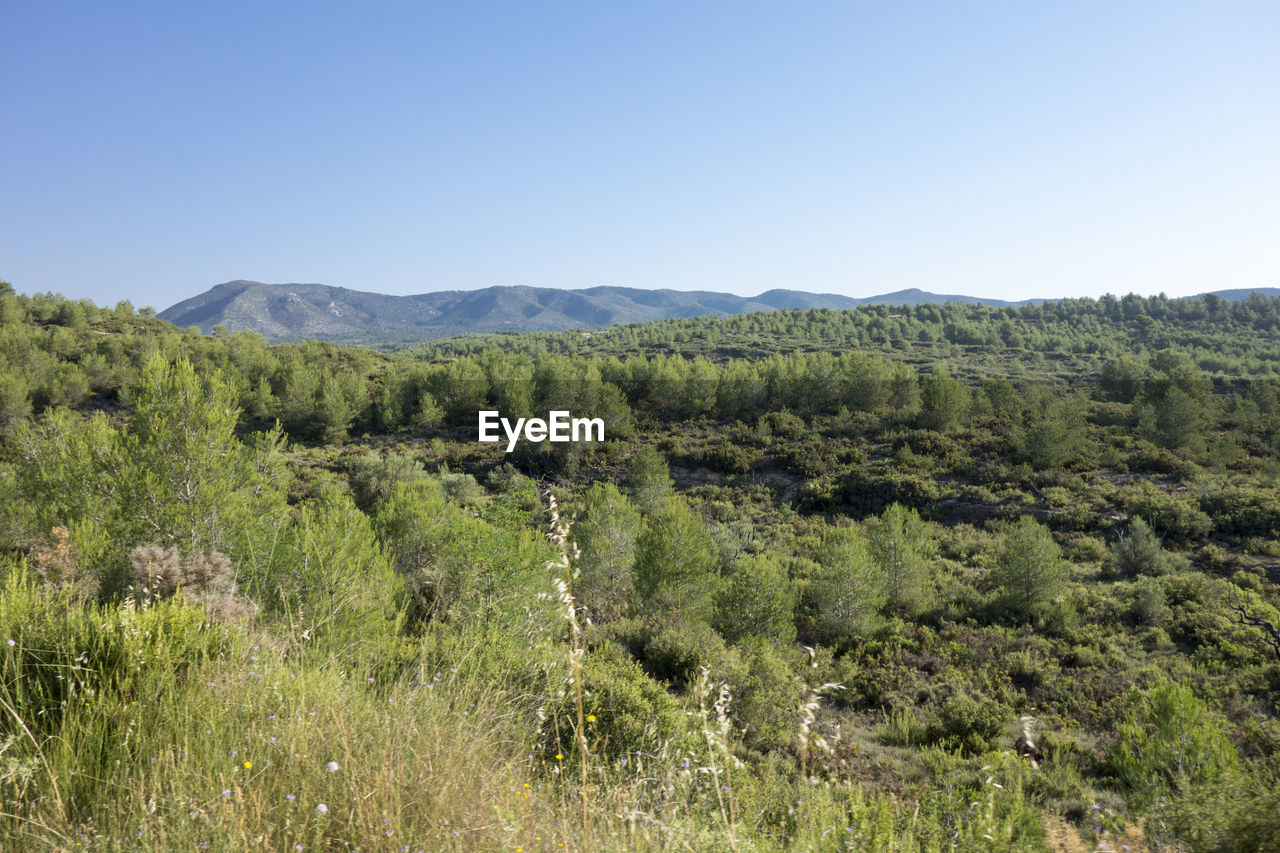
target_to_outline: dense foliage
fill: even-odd
[[[1280,300],[1079,299],[1009,310],[959,305],[775,313],[655,323],[583,333],[462,339],[396,355],[317,344],[270,346],[254,334],[199,336],[134,311],[0,289],[0,835],[5,845],[165,850],[256,843],[272,849],[612,849],[1117,849],[1259,850],[1280,847],[1280,496]],[[474,441],[477,409],[519,418],[561,408],[606,420],[605,443],[493,445]],[[570,543],[547,538],[550,495],[571,520]]]

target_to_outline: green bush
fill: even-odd
[[[748,638],[740,648],[740,663],[729,680],[733,696],[732,713],[749,746],[757,749],[770,750],[792,743],[799,723],[799,709],[805,686],[795,674],[783,651],[765,638]]]
[[[966,754],[978,754],[994,747],[997,739],[1013,715],[997,703],[985,698],[977,699],[964,692],[957,691],[952,693],[943,700],[926,726],[924,736],[926,742],[934,743],[948,750],[958,750]]]
[[[726,639],[732,642],[749,635],[770,637],[782,643],[794,642],[796,634],[794,616],[796,590],[785,569],[774,555],[766,553],[744,558],[737,563],[733,573],[722,585],[717,598],[714,625]]]
[[[647,669],[657,678],[683,685],[695,684],[702,668],[707,667],[717,671],[723,670],[727,651],[724,641],[709,625],[699,622],[680,619],[663,625],[655,631],[644,645],[644,659]]]
[[[1118,537],[1111,547],[1110,558],[1106,567],[1110,574],[1119,577],[1134,577],[1140,575],[1154,575],[1165,574],[1175,570],[1179,566],[1163,548],[1158,538],[1142,518],[1132,518],[1129,523],[1127,530]]]
[[[665,746],[682,744],[689,733],[687,718],[677,701],[660,685],[647,676],[636,663],[609,657],[587,655],[583,662],[584,718],[595,718],[587,722],[586,741],[592,754],[616,758],[637,753],[652,754],[661,751]],[[543,727],[544,749],[548,758],[559,753],[567,761],[578,754],[573,728],[576,724],[576,709],[573,703],[573,690],[567,690],[561,700],[546,714],[547,720]]]
[[[1153,530],[1164,536],[1180,541],[1204,539],[1213,527],[1213,520],[1190,498],[1178,498],[1150,487],[1126,501],[1126,509],[1130,516],[1144,519]]]
[[[1242,538],[1255,536],[1274,539],[1280,536],[1280,497],[1272,490],[1238,487],[1207,493],[1199,498],[1200,508],[1212,519],[1215,532],[1222,536]]]
[[[805,613],[809,632],[817,641],[837,647],[845,646],[875,631],[880,625],[879,612],[887,600],[885,572],[872,558],[866,537],[859,525],[825,528],[817,556],[818,566],[810,578],[804,594]]]
[[[1161,796],[1194,791],[1236,775],[1240,770],[1239,757],[1216,718],[1188,687],[1167,680],[1135,697],[1136,709],[1121,726],[1119,740],[1111,756],[1111,763],[1118,778],[1130,790],[1135,803],[1144,805]]]
[[[1025,618],[1044,611],[1063,595],[1068,567],[1061,555],[1061,551],[1048,530],[1029,516],[1022,516],[1017,523],[1008,526],[1003,533],[999,558],[992,575],[1003,597],[1006,608],[1015,614]]]

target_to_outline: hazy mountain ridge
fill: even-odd
[[[848,309],[865,304],[915,305],[925,302],[979,302],[990,305],[1024,304],[965,296],[939,295],[915,289],[865,298],[775,289],[750,298],[722,292],[658,290],[605,286],[579,290],[517,286],[498,286],[472,291],[447,291],[401,296],[372,293],[319,284],[269,284],[240,280],[217,285],[204,293],[178,303],[160,313],[160,317],[182,327],[197,326],[207,333],[220,324],[231,331],[254,330],[273,342],[307,339],[386,341],[426,340],[467,332],[530,331],[558,331],[682,317],[735,314],[794,308]]]
[[[319,284],[270,284],[241,280],[219,284],[202,294],[180,302],[160,313],[160,317],[181,327],[197,326],[207,333],[220,324],[231,331],[254,330],[275,343],[311,339],[362,343],[423,341],[467,333],[560,331],[675,318],[800,308],[850,309],[865,305],[909,306],[952,302],[998,306],[1017,306],[1045,300],[1010,301],[911,289],[862,298],[779,289],[748,297],[714,291],[684,291],[603,286],[580,290],[518,286],[496,286],[474,291],[443,291],[413,295],[390,295]],[[1254,291],[1266,296],[1280,295],[1280,288],[1222,290],[1213,295],[1232,301],[1246,298]]]

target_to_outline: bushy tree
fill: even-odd
[[[1060,399],[1051,397],[1047,392],[1037,402],[1027,416],[1018,434],[1018,438],[1023,457],[1038,470],[1060,468],[1070,464],[1078,457],[1084,444],[1085,428],[1082,408],[1078,400],[1072,398]]]
[[[1171,350],[1162,350],[1152,359],[1150,376],[1144,384],[1139,397],[1139,425],[1142,432],[1154,442],[1166,448],[1178,448],[1199,445],[1208,426],[1212,410],[1211,383],[1197,365],[1185,354]]]
[[[416,628],[431,620],[491,622],[522,630],[545,627],[552,604],[538,595],[550,591],[545,565],[554,555],[545,538],[527,530],[498,528],[446,499],[442,485],[436,480],[399,484],[376,515],[376,530],[398,573],[405,579],[411,599],[410,621]]]
[[[1119,356],[1108,361],[1103,367],[1099,380],[1099,388],[1104,399],[1120,402],[1131,403],[1139,393],[1145,372],[1145,366],[1132,356]]]
[[[1111,547],[1108,568],[1112,574],[1122,577],[1163,574],[1174,569],[1174,562],[1162,546],[1160,540],[1142,518],[1136,517],[1130,520],[1127,530],[1118,537]]]
[[[658,515],[649,520],[637,543],[634,582],[637,595],[649,607],[658,610],[677,610],[695,619],[710,621],[719,579],[714,544],[703,523],[682,500],[672,499]]]
[[[673,483],[665,457],[654,448],[646,447],[638,451],[632,459],[628,471],[628,484],[632,498],[638,508],[647,515],[655,514],[661,511],[673,493]]]
[[[126,397],[132,405],[127,431],[115,428],[102,414],[85,419],[66,409],[56,409],[15,436],[20,458],[15,473],[16,499],[5,509],[31,537],[45,536],[56,525],[66,525],[76,548],[108,575],[125,569],[127,553],[140,544],[178,548],[186,556],[217,551],[228,555],[239,571],[250,574],[265,564],[286,509],[282,486],[281,435],[274,431],[243,442],[235,436],[237,413],[234,388],[217,374],[199,377],[187,359],[171,362],[158,355],[149,360]],[[104,578],[104,593],[123,591],[115,582],[128,580],[124,575]]]
[[[575,594],[595,619],[607,619],[625,615],[630,608],[632,595],[632,571],[635,561],[637,538],[643,525],[640,513],[613,483],[595,483],[588,490],[583,499],[581,511],[572,528],[572,536],[580,551],[576,564],[579,573],[574,585]]]
[[[730,710],[744,733],[748,745],[763,750],[772,750],[791,742],[794,737],[804,692],[804,683],[795,674],[783,649],[766,637],[749,637],[742,642],[737,670],[730,679],[734,702]]]
[[[1002,593],[1007,607],[1018,616],[1029,617],[1044,610],[1063,593],[1067,574],[1067,565],[1049,530],[1029,516],[1023,516],[1004,531],[999,559],[992,576]]]
[[[280,476],[279,433],[268,434],[259,448],[243,445],[234,437],[238,414],[235,389],[217,373],[201,378],[185,358],[170,363],[158,355],[148,362],[130,395],[133,408],[128,431],[121,444],[123,512],[132,519],[130,532],[136,542],[178,546],[186,553],[222,551],[234,559],[257,547],[259,560],[283,508],[282,496],[275,482]]]
[[[314,638],[322,639],[335,648],[357,645],[364,640],[394,634],[400,627],[405,598],[403,584],[378,541],[367,516],[360,512],[348,495],[330,486],[315,497],[300,504],[273,556],[269,570],[260,575],[255,585],[258,596]]]
[[[409,454],[391,452],[383,454],[368,452],[346,458],[343,463],[357,505],[366,512],[370,511],[380,502],[389,499],[395,486],[400,483],[424,479],[428,476],[421,462]]]
[[[1112,756],[1112,763],[1118,777],[1132,791],[1138,803],[1145,804],[1162,794],[1189,793],[1240,772],[1239,756],[1216,719],[1187,686],[1172,682],[1161,682],[1141,696],[1137,709],[1121,727],[1119,741]]]
[[[928,429],[943,430],[956,426],[969,409],[971,397],[969,389],[953,377],[944,365],[939,365],[923,381],[920,395],[921,411],[919,420],[921,425]]]
[[[934,551],[933,538],[928,526],[919,516],[918,512],[896,503],[886,509],[879,517],[868,520],[866,528],[871,556],[885,576],[885,601],[890,610],[902,616],[915,617],[932,607],[936,598],[931,563]]]
[[[32,415],[32,408],[27,380],[17,374],[3,373],[0,377],[0,437],[9,436]]]
[[[715,627],[730,642],[751,635],[769,637],[783,643],[793,642],[796,636],[794,617],[796,590],[784,567],[773,554],[765,553],[744,558],[737,563],[732,574],[723,585],[716,604]]]
[[[879,614],[887,600],[887,576],[884,570],[873,558],[864,531],[857,524],[825,529],[817,557],[818,569],[810,579],[805,595],[816,639],[831,645],[843,645],[874,631],[879,625]]]

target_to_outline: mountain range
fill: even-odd
[[[231,331],[254,330],[273,342],[315,340],[376,345],[416,342],[469,333],[560,331],[680,317],[735,314],[796,308],[848,309],[864,305],[910,306],[925,303],[978,303],[991,306],[1022,305],[1043,300],[1008,301],[960,295],[946,295],[911,289],[863,298],[776,289],[749,298],[728,293],[602,286],[579,290],[517,286],[496,286],[472,291],[443,291],[413,295],[389,295],[318,284],[269,284],[242,280],[220,284],[197,296],[181,301],[158,315],[179,327],[197,326],[207,334],[220,325]],[[1264,296],[1280,296],[1280,288],[1221,290],[1212,294],[1233,302],[1256,292]]]
[[[703,315],[724,315],[795,308],[845,309],[870,304],[905,305],[952,302],[1010,305],[1026,304],[958,295],[938,295],[915,289],[864,298],[776,289],[751,297],[708,291],[653,290],[608,286],[577,290],[520,286],[497,286],[471,291],[444,291],[414,295],[387,295],[319,284],[269,284],[240,280],[220,284],[197,296],[182,301],[161,312],[158,316],[181,327],[196,326],[207,333],[220,325],[231,331],[254,330],[273,342],[315,339],[349,343],[391,343],[427,340],[465,333],[555,331]]]

